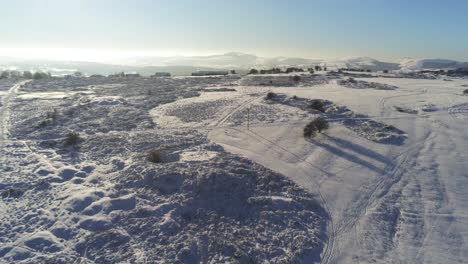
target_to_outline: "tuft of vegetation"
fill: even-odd
[[[277,95],[277,94],[272,92],[268,92],[265,98],[266,100],[270,100],[274,99]]]
[[[38,128],[43,128],[56,121],[57,120],[59,115],[58,114],[57,109],[53,109],[55,110],[52,112],[48,112],[45,120],[41,121],[37,127]]]
[[[322,112],[325,112],[324,103],[320,100],[312,100],[311,105],[310,103],[309,108]]]
[[[465,89],[463,92],[463,94],[467,95],[468,93],[468,89]]]
[[[74,146],[78,144],[81,140],[81,138],[78,133],[74,132],[70,132],[66,137],[64,141],[64,145],[67,146]]]
[[[315,119],[308,124],[306,126],[303,131],[303,133],[304,137],[309,138],[315,137],[317,133],[320,133],[325,130],[329,128],[329,126],[328,121],[323,118],[319,117]]]
[[[162,153],[158,150],[153,150],[148,153],[147,160],[150,162],[155,163],[159,163],[163,162],[163,157]]]

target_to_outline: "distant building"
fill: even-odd
[[[129,73],[124,75],[126,76],[124,77],[140,77],[140,74],[136,73]]]
[[[192,76],[217,76],[224,75],[222,76],[228,75],[228,71],[197,71],[192,73]]]
[[[167,72],[157,72],[151,77],[171,77],[171,73]]]

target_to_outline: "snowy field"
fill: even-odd
[[[303,75],[297,83],[289,75],[155,78],[101,78],[49,79],[32,81],[0,79],[0,263],[465,263],[468,258],[468,161],[468,96],[462,95],[468,84],[466,79],[423,79],[374,76],[353,79],[340,74],[330,75]],[[330,129],[307,141],[303,136],[303,128],[311,119],[321,116],[329,121]],[[77,145],[65,144],[72,132],[79,135]],[[157,153],[159,159],[155,164],[147,159],[150,152]],[[308,106],[319,101],[324,107],[319,111]],[[277,94],[271,99],[265,99],[268,92]]]

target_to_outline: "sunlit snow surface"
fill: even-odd
[[[358,78],[350,84],[347,76],[302,76],[301,82],[295,84],[288,75],[269,76],[238,76],[195,78],[107,78],[55,79],[26,82],[22,80],[0,80],[1,109],[0,169],[0,262],[15,263],[311,263],[464,263],[468,256],[468,215],[467,135],[468,97],[462,94],[468,80],[458,79]],[[307,122],[318,116],[328,119],[331,125],[328,131],[310,140],[303,139],[302,130]],[[71,131],[80,133],[81,141],[77,147],[64,146],[64,140]],[[162,156],[161,163],[147,162],[148,153],[154,149]],[[326,105],[323,113],[307,107],[318,98]],[[268,91],[278,94],[272,101],[264,99]]]

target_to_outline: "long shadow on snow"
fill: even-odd
[[[336,145],[348,150],[355,152],[361,155],[363,155],[376,160],[382,163],[387,164],[391,162],[389,159],[382,155],[374,151],[356,144],[344,139],[338,138],[324,134],[323,136],[325,136],[328,140],[333,141]]]
[[[383,173],[383,170],[375,166],[369,162],[362,159],[357,156],[350,153],[344,151],[339,148],[326,143],[319,142],[315,140],[311,139],[310,141],[311,143],[328,151],[335,155],[352,162],[367,168],[375,172],[379,173]]]

